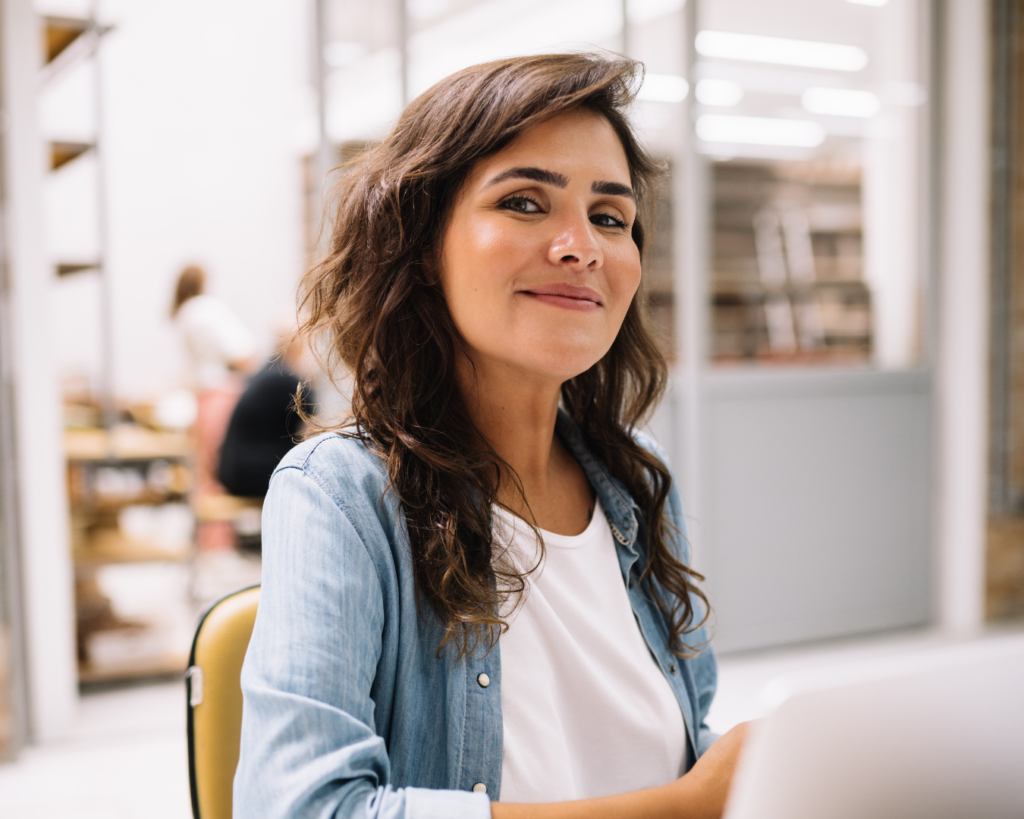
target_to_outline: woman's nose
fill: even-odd
[[[593,225],[589,222],[589,216],[566,218],[559,226],[559,230],[549,247],[549,261],[554,264],[569,267],[580,272],[600,267],[603,262],[602,252]]]

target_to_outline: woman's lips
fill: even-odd
[[[601,297],[595,290],[587,287],[571,285],[547,285],[518,291],[523,295],[540,302],[565,309],[587,312],[595,311],[602,306]]]

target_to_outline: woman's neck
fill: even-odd
[[[562,534],[577,534],[585,529],[592,510],[592,494],[581,468],[555,434],[561,383],[531,378],[527,375],[488,371],[486,366],[471,367],[468,362],[459,372],[462,393],[472,420],[497,455],[510,467],[522,488],[522,494],[510,474],[502,474],[497,500],[516,514],[544,529]]]

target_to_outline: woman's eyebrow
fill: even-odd
[[[552,185],[559,188],[566,188],[569,182],[568,178],[561,174],[536,167],[513,167],[500,173],[490,180],[484,187],[489,187],[509,179],[520,178]]]
[[[595,181],[592,185],[592,192],[598,194],[620,196],[625,196],[636,200],[635,192],[628,186],[620,183],[607,181]]]
[[[484,187],[486,188],[511,179],[525,179],[551,185],[563,189],[567,187],[569,182],[568,178],[562,174],[535,167],[513,167],[501,172],[491,179]],[[593,193],[605,195],[624,196],[635,199],[635,194],[629,186],[617,182],[605,181],[595,181],[591,187]]]

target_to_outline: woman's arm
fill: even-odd
[[[488,798],[480,793],[391,787],[391,763],[385,744],[374,728],[379,719],[371,693],[381,652],[385,615],[384,593],[368,549],[349,514],[358,514],[359,496],[351,499],[356,511],[344,512],[316,480],[316,473],[289,465],[279,469],[271,483],[264,514],[263,586],[258,614],[242,674],[244,700],[240,758],[234,786],[234,816],[246,819],[284,819],[288,817],[369,817],[395,819],[413,816],[435,819],[487,819]]]
[[[615,796],[560,803],[536,804],[506,804],[498,802],[491,805],[492,819],[716,819],[722,815],[738,757],[746,735],[747,723],[742,723],[724,735],[707,750],[689,773],[667,785]]]

